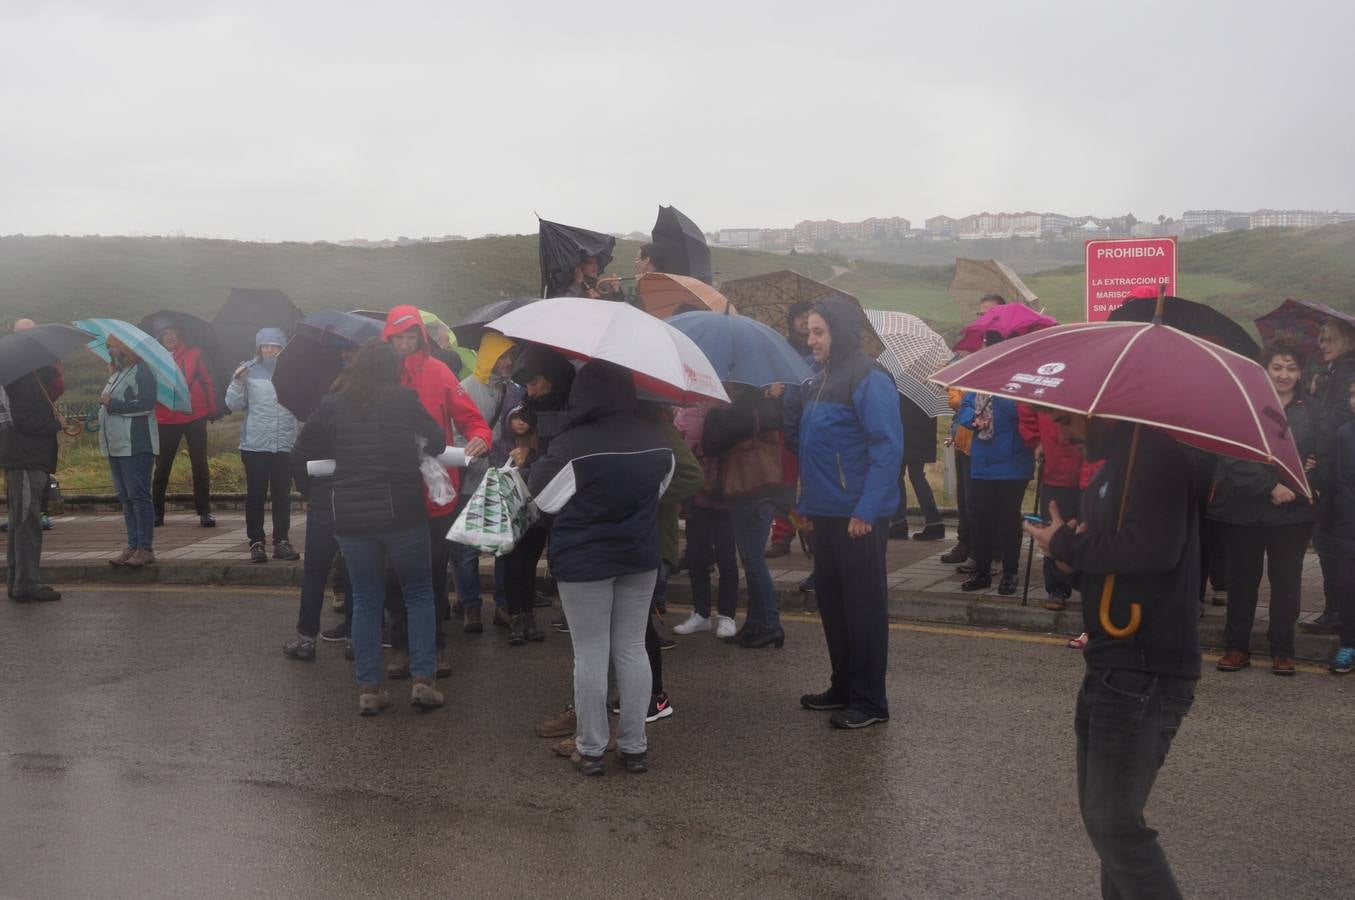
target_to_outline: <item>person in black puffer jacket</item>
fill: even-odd
[[[575,662],[576,764],[585,775],[602,774],[601,758],[609,742],[607,683],[609,658],[615,667],[620,703],[617,743],[628,772],[646,770],[645,722],[650,700],[652,674],[645,648],[645,631],[661,556],[658,517],[659,499],[674,471],[674,455],[663,428],[640,418],[631,373],[608,362],[592,361],[579,372],[571,391],[567,424],[533,468],[529,487],[539,509],[554,516],[551,526],[550,564],[570,626]]]
[[[333,526],[351,578],[353,613],[352,629],[361,715],[374,715],[390,703],[382,683],[381,617],[385,599],[385,571],[388,564],[397,576],[406,608],[413,683],[411,703],[425,709],[442,705],[442,695],[433,687],[436,675],[436,647],[430,541],[418,439],[425,441],[421,453],[436,455],[445,450],[445,431],[428,413],[413,390],[400,386],[400,359],[388,343],[370,342],[359,351],[336,393],[326,396],[316,414],[306,423],[300,443],[303,459],[334,459],[336,464],[332,482]]]
[[[1269,637],[1273,673],[1293,676],[1294,633],[1300,607],[1302,565],[1316,517],[1312,503],[1280,482],[1276,467],[1221,457],[1205,516],[1221,524],[1221,537],[1227,547],[1226,563],[1228,594],[1224,656],[1216,663],[1219,671],[1236,671],[1250,664],[1250,642],[1263,566],[1267,569],[1271,591]],[[1277,342],[1264,349],[1261,359],[1284,406],[1289,428],[1302,459],[1315,455],[1316,433],[1315,408],[1301,392],[1304,353],[1291,343]]]
[[[1310,385],[1316,423],[1316,457],[1319,468],[1329,468],[1336,451],[1336,436],[1338,429],[1355,418],[1348,403],[1349,386],[1355,379],[1355,327],[1345,320],[1332,318],[1323,325],[1318,341],[1322,364]],[[1305,630],[1318,633],[1335,633],[1340,620],[1336,609],[1341,551],[1340,542],[1333,539],[1334,507],[1319,493],[1317,504],[1317,521],[1313,541],[1321,566],[1325,598],[1324,611],[1315,621],[1299,626]]]

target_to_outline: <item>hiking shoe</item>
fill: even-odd
[[[205,528],[215,528],[217,523],[213,514],[209,513],[199,514],[199,519],[200,527]]]
[[[284,645],[283,650],[284,655],[290,658],[305,661],[313,661],[316,657],[316,643],[314,639],[299,635]]]
[[[818,694],[807,694],[801,696],[800,703],[803,708],[817,711],[845,709],[848,705],[845,699],[835,693],[831,689]]]
[[[1296,674],[1296,668],[1293,659],[1285,656],[1274,656],[1272,659],[1272,674],[1279,676],[1292,676]]]
[[[710,631],[714,627],[710,619],[693,611],[686,620],[673,628],[674,633],[680,635],[687,635],[699,632]]]
[[[1299,623],[1299,628],[1306,633],[1321,634],[1335,634],[1339,624],[1339,617],[1334,611],[1324,611],[1318,618],[1311,622]]]
[[[942,563],[951,565],[963,563],[969,558],[969,549],[964,543],[958,543],[952,549],[939,558]]]
[[[1233,649],[1227,651],[1218,661],[1216,667],[1219,671],[1231,672],[1238,671],[1250,665],[1250,655],[1244,651]]]
[[[129,546],[122,551],[116,556],[108,560],[109,564],[114,566],[121,567],[126,565],[128,561],[136,552],[136,548]]]
[[[1061,611],[1066,609],[1071,595],[1061,590],[1050,591],[1043,605],[1046,610]]]
[[[524,636],[528,642],[541,642],[545,640],[545,633],[536,623],[533,610],[530,610],[524,614]]]
[[[40,515],[40,520],[41,530],[48,531],[54,529],[54,523],[48,514],[44,513]]]
[[[960,589],[965,592],[971,592],[985,590],[991,587],[992,583],[992,577],[987,575],[981,575],[976,573],[971,575],[968,579],[961,583]]]
[[[292,546],[288,540],[277,541],[273,545],[273,558],[277,560],[288,561],[294,561],[298,560],[302,557]]]
[[[139,568],[157,563],[153,551],[142,548],[136,550],[126,561],[123,565],[130,568]]]
[[[1347,647],[1340,648],[1330,663],[1329,670],[1336,674],[1347,674],[1355,670],[1355,647]]]
[[[463,617],[463,632],[469,634],[479,634],[483,633],[483,626],[481,612],[480,608],[465,610]]]
[[[445,702],[443,694],[435,689],[433,685],[433,679],[421,678],[414,681],[411,690],[411,705],[422,710],[429,710],[441,707]]]
[[[629,753],[623,752],[620,754],[624,770],[629,774],[642,774],[647,772],[647,755],[645,752],[635,753]]]
[[[262,542],[257,541],[250,544],[250,560],[254,563],[266,563],[268,558],[266,551]]]
[[[829,720],[831,727],[839,729],[858,729],[889,722],[889,717],[869,714],[858,709],[849,707],[835,712]]]
[[[671,717],[675,712],[666,693],[651,695],[646,717],[646,723],[652,723],[665,718]]]
[[[720,615],[716,615],[716,637],[719,639],[727,639],[732,638],[735,634],[737,629],[735,619],[731,617]]]
[[[560,713],[540,723],[535,730],[537,735],[544,738],[554,738],[570,736],[574,734],[577,727],[577,719],[575,709],[571,706]]]
[[[551,621],[550,624],[553,629],[559,633],[569,634],[569,627],[567,619],[563,614],[560,617]]]
[[[526,630],[525,616],[521,614],[515,614],[510,617],[510,625],[509,644],[512,646],[520,646],[526,643]]]
[[[345,622],[320,632],[319,636],[322,641],[329,642],[337,642],[349,640],[350,632],[349,623]]]
[[[673,649],[676,645],[676,641],[670,638],[662,637],[658,637],[658,646],[661,651],[665,651]]]
[[[550,745],[551,752],[565,758],[571,758],[578,753],[574,737],[568,737]],[[617,747],[616,726],[613,724],[608,743],[604,749],[604,753],[615,751]]]
[[[539,591],[534,593],[533,600],[533,608],[547,608],[553,606],[553,601],[548,597]]]
[[[926,525],[923,530],[912,535],[912,540],[917,541],[935,541],[944,539],[945,535],[945,528],[944,524],[934,524],[932,525]]]
[[[605,774],[605,769],[602,756],[585,756],[576,752],[571,756],[571,760],[578,771],[585,776],[601,776]]]
[[[388,707],[390,702],[389,694],[378,685],[360,687],[359,704],[359,714],[363,716],[375,716]]]
[[[764,551],[764,558],[769,559],[774,559],[784,557],[790,554],[790,538],[780,541],[774,542]]]
[[[16,602],[22,603],[37,602],[51,602],[60,600],[62,596],[61,593],[50,587],[51,586],[41,585],[32,591],[22,594],[10,596]]]
[[[398,651],[393,653],[390,663],[386,666],[386,672],[387,678],[394,680],[405,680],[411,678],[410,667],[410,659],[406,652]]]

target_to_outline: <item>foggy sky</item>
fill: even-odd
[[[303,240],[535,231],[534,214],[619,233],[650,228],[657,204],[676,204],[705,228],[791,225],[804,218],[910,217],[1024,209],[1151,218],[1192,208],[1355,208],[1353,7],[1347,2],[1157,2],[800,2],[670,0],[660,3],[465,2],[384,3],[0,0],[0,233],[174,233],[250,239]]]

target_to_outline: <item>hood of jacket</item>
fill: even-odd
[[[488,385],[493,377],[495,367],[501,357],[515,346],[514,342],[509,338],[495,332],[486,332],[480,343],[473,377],[481,383]]]
[[[421,311],[413,305],[400,305],[391,309],[387,316],[381,339],[388,342],[394,335],[416,328],[421,338],[421,346],[418,352],[427,353],[433,345],[424,323]]]
[[[552,384],[552,390],[549,395],[532,399],[531,404],[539,410],[564,409],[572,390],[572,385],[576,378],[574,366],[561,354],[547,347],[533,344],[527,346],[519,356],[512,373],[512,380],[519,385],[525,386],[538,375],[545,376]]]
[[[612,363],[600,360],[592,360],[580,370],[575,378],[569,395],[568,416],[570,427],[601,419],[608,416],[635,411],[637,407],[636,393],[633,379],[629,371]]]
[[[817,302],[812,309],[824,319],[830,330],[832,338],[832,343],[829,356],[829,363],[839,364],[855,353],[860,353],[863,332],[864,318],[859,308],[845,298],[837,297],[829,297]]]

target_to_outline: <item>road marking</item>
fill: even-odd
[[[188,584],[180,585],[148,584],[140,585],[87,583],[76,590],[66,590],[67,594],[92,593],[167,593],[188,594],[203,593],[253,595],[270,595],[290,598],[299,591],[298,587],[282,585],[274,587],[231,586],[208,584]]]

